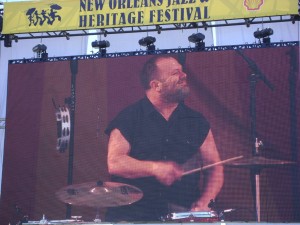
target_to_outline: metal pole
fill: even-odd
[[[71,123],[70,132],[69,155],[68,166],[68,171],[67,184],[70,185],[73,183],[73,171],[74,151],[74,147],[75,119],[76,99],[76,76],[78,69],[78,61],[76,60],[72,60],[70,61],[71,77],[71,94],[70,98],[66,100],[69,105],[70,111],[70,119]],[[66,204],[66,218],[70,220],[72,212],[72,208],[70,204]]]

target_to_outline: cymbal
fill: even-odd
[[[56,197],[62,202],[74,205],[94,207],[110,207],[128,205],[133,203],[139,200],[143,197],[143,193],[141,190],[134,186],[121,183],[111,182],[87,182],[89,183],[76,184],[67,186],[63,188],[56,192]]]
[[[282,160],[272,159],[267,158],[260,156],[253,156],[253,157],[246,159],[248,158],[241,159],[243,160],[238,160],[234,162],[226,164],[226,166],[232,167],[247,168],[253,169],[262,168],[274,167],[278,166],[289,165],[295,164],[296,162]]]

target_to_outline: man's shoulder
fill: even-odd
[[[133,115],[138,112],[142,110],[143,109],[144,101],[145,101],[144,98],[143,98],[129,105],[122,110],[120,111],[119,115],[125,115],[125,114],[129,115]]]
[[[105,133],[109,134],[114,128],[117,128],[123,131],[123,136],[125,133],[126,129],[127,129],[135,124],[136,121],[139,117],[140,105],[141,100],[138,101],[126,107],[117,114],[111,122],[110,120],[110,122],[105,132]]]

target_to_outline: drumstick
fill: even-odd
[[[188,175],[199,171],[205,170],[212,167],[226,163],[232,161],[242,158],[244,157],[242,156],[238,156],[236,157],[235,157],[221,161],[208,165],[198,168],[187,171],[182,174],[182,176]]]

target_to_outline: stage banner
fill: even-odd
[[[211,21],[229,19],[248,18],[269,16],[298,14],[298,0],[197,0],[54,0],[42,0],[40,1],[12,2],[4,2],[4,15],[3,34],[11,34],[35,32],[60,31],[120,27],[152,25],[182,23],[205,21]]]

